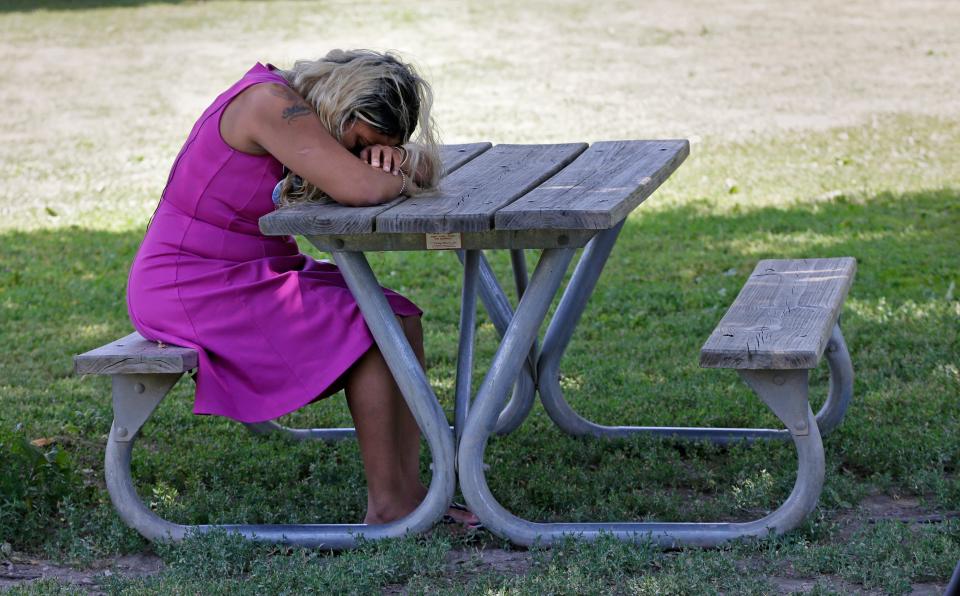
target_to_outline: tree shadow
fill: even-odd
[[[959,350],[957,328],[950,320],[954,298],[948,298],[960,277],[956,238],[960,235],[960,191],[949,188],[904,194],[884,193],[856,201],[838,197],[828,202],[753,209],[740,213],[718,214],[709,211],[709,205],[695,203],[645,214],[642,206],[628,222],[600,280],[570,350],[576,350],[578,340],[584,357],[598,350],[616,352],[604,347],[614,336],[618,349],[644,356],[652,369],[685,371],[692,377],[716,371],[697,371],[696,363],[699,349],[731,303],[758,260],[772,258],[856,257],[859,266],[842,315],[845,333],[861,381],[907,383],[928,377],[937,366],[944,366]],[[723,396],[702,396],[707,424],[716,424],[731,411],[722,405]],[[666,385],[657,388],[658,394],[684,400],[688,387]],[[642,402],[634,406],[654,416],[658,407]],[[604,406],[587,399],[583,406],[601,413]],[[659,408],[659,417],[669,417],[673,408]],[[564,362],[577,362],[571,354]],[[631,423],[618,418],[617,424]]]
[[[956,465],[958,448],[955,383],[936,381],[939,368],[953,371],[960,351],[952,299],[945,300],[950,282],[960,277],[955,246],[960,224],[959,191],[952,188],[901,194],[885,193],[862,200],[843,199],[717,215],[704,202],[646,212],[642,206],[626,225],[561,366],[568,398],[588,417],[607,424],[762,426],[771,423],[768,413],[730,371],[698,370],[698,350],[760,258],[856,256],[860,266],[844,311],[844,327],[858,377],[854,401],[846,421],[832,436],[831,460],[856,477],[889,474],[905,483],[947,462]],[[0,423],[8,427],[20,422],[75,442],[82,461],[95,462],[102,456],[97,438],[110,419],[107,380],[79,380],[72,374],[72,357],[129,333],[125,302],[126,276],[142,237],[142,229],[122,232],[69,228],[1,233],[0,282],[0,385],[4,403]],[[528,461],[531,453],[551,453],[514,472],[502,465],[490,484],[499,495],[532,482],[543,495],[558,491],[554,469],[595,471],[612,482],[637,473],[666,486],[702,488],[706,468],[723,477],[737,477],[739,468],[761,455],[703,453],[676,466],[637,462],[628,474],[617,452],[642,453],[646,444],[605,443],[589,449],[546,428],[540,407],[515,435],[490,443],[490,461]],[[220,457],[262,478],[276,465],[236,438],[237,425],[217,420],[197,421],[190,412],[192,385],[182,382],[172,403],[165,403],[151,422],[152,441],[159,455],[143,464],[144,477],[171,478],[179,489],[210,480],[185,454],[191,444],[210,440],[219,447],[207,454],[212,470]],[[437,319],[456,321],[459,263],[452,255],[429,253],[381,253],[370,258],[382,281],[407,292],[426,312],[427,336],[455,351],[454,326],[436,324]],[[619,496],[611,502],[607,483],[586,479],[574,493],[561,491],[540,504],[562,517],[595,502],[612,511],[632,510]],[[291,466],[307,469],[316,458],[307,449],[286,455]],[[328,424],[337,416],[322,409],[296,417],[299,422]],[[434,374],[453,375],[453,359],[428,355]],[[649,505],[653,515],[670,518],[675,502],[666,498]],[[535,514],[527,491],[515,491],[517,513]],[[284,489],[263,488],[260,496],[284,508]],[[493,335],[481,314],[481,343],[490,344]],[[351,447],[339,447],[344,462],[353,462]],[[221,506],[197,504],[198,516]],[[597,459],[583,464],[584,452]],[[327,490],[354,490],[347,485]]]
[[[55,11],[76,11],[119,8],[134,8],[152,5],[188,5],[205,3],[207,0],[4,0],[0,5],[0,13]]]
[[[590,303],[606,323],[630,329],[639,314],[647,321],[678,314],[703,318],[704,325],[713,325],[736,294],[723,288],[739,289],[758,259],[849,256],[858,258],[858,270],[851,294],[852,299],[896,303],[942,297],[959,274],[955,240],[960,229],[960,191],[950,188],[905,194],[884,193],[858,202],[839,197],[829,202],[765,208],[720,215],[708,212],[706,205],[695,203],[644,214],[643,205],[627,223]],[[129,330],[125,305],[126,273],[142,238],[142,230],[115,232],[72,227],[25,232],[13,231],[0,234],[4,248],[0,269],[0,286],[3,290],[5,324],[0,337],[13,335],[26,339],[25,333],[59,336],[74,349],[87,349],[85,341],[107,341]],[[456,259],[443,259],[431,253],[383,253],[370,257],[376,268],[390,272],[389,284],[403,286],[427,308],[456,309],[448,304],[451,288],[431,281],[456,279]],[[849,317],[863,325],[883,325],[880,321]],[[450,271],[435,271],[449,260]],[[302,249],[309,244],[300,238]]]
[[[62,11],[73,11],[106,8],[124,8],[137,7],[154,4],[187,4],[200,2],[204,0],[38,0],[6,0],[0,4],[0,13],[13,12]]]

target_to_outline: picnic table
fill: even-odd
[[[454,434],[460,455],[459,470],[473,474],[476,482],[463,484],[465,498],[473,507],[483,481],[482,450],[491,431],[509,432],[521,423],[533,404],[537,375],[536,336],[576,249],[585,246],[600,233],[602,240],[580,260],[590,280],[576,279],[568,289],[580,308],[575,314],[555,317],[555,326],[571,333],[627,215],[647,198],[685,160],[690,148],[686,139],[526,145],[478,143],[441,147],[445,174],[439,193],[395,200],[382,205],[360,208],[343,206],[333,202],[287,206],[260,219],[261,232],[270,235],[300,234],[318,248],[330,252],[352,291],[378,344],[432,451],[434,476],[426,500],[412,515],[415,526],[446,508],[454,487],[454,457],[446,419],[367,262],[364,251],[457,250],[464,267],[455,399]],[[471,389],[476,301],[478,293],[503,339],[471,409]],[[482,253],[484,249],[511,249],[516,285],[521,298],[515,313]],[[533,277],[527,278],[523,249],[543,249]],[[511,387],[518,386],[508,407],[503,407]]]
[[[330,252],[343,273],[378,344],[432,449],[435,478],[444,469],[442,489],[434,482],[427,500],[413,516],[432,517],[447,504],[455,467],[443,438],[449,436],[446,419],[364,256],[365,251],[455,250],[463,263],[459,348],[455,392],[454,435],[459,482],[468,505],[491,530],[520,544],[547,543],[567,533],[593,537],[605,531],[626,539],[649,535],[664,544],[716,544],[739,536],[764,534],[772,528],[794,526],[812,509],[823,483],[814,470],[823,457],[819,435],[799,438],[801,476],[796,493],[773,517],[744,524],[669,523],[536,523],[516,517],[499,504],[487,486],[483,454],[490,434],[510,432],[524,420],[538,389],[550,416],[571,433],[623,436],[640,431],[725,441],[792,434],[790,430],[600,427],[577,416],[563,399],[559,384],[558,364],[628,214],[661,185],[689,154],[689,143],[683,139],[537,145],[491,145],[487,143],[443,146],[442,157],[447,174],[437,195],[399,199],[376,207],[350,208],[332,202],[285,207],[260,219],[264,234],[300,234],[318,248]],[[474,399],[470,396],[476,304],[478,293],[501,336],[500,345]],[[515,312],[481,251],[488,249],[510,249],[519,301]],[[586,247],[547,329],[542,350],[536,345],[537,335],[576,249]],[[528,280],[523,250],[542,249],[535,271]],[[799,408],[807,410],[804,375],[803,395],[792,395]],[[837,398],[823,417],[837,417]]]
[[[701,351],[700,366],[734,369],[783,423],[784,429],[603,426],[580,417],[564,399],[559,382],[559,363],[629,213],[654,192],[689,154],[686,140],[652,140],[540,145],[496,145],[476,143],[442,147],[445,174],[439,192],[368,207],[346,207],[331,201],[282,207],[260,219],[261,232],[276,235],[300,234],[320,249],[332,253],[431,451],[432,477],[426,498],[410,515],[387,524],[231,524],[188,526],[164,520],[144,505],[133,484],[130,469],[132,447],[140,429],[181,376],[198,366],[194,349],[153,344],[135,333],[74,358],[77,373],[110,375],[113,379],[114,420],[106,447],[106,485],[121,518],[149,539],[181,539],[192,531],[228,530],[253,539],[338,549],[356,546],[358,538],[377,539],[427,530],[445,514],[459,482],[464,498],[488,529],[520,545],[549,544],[570,533],[590,540],[605,532],[625,540],[652,540],[665,546],[720,544],[735,538],[785,532],[799,525],[815,506],[824,483],[824,455],[821,435],[840,424],[852,396],[852,363],[839,326],[839,314],[857,266],[853,258],[762,260]],[[628,522],[540,523],[519,518],[505,509],[488,489],[483,454],[490,435],[514,431],[528,415],[537,393],[552,421],[569,434],[608,437],[651,434],[724,443],[768,439],[793,441],[799,458],[795,488],[779,508],[757,520],[742,523]],[[368,251],[416,251],[441,250],[454,252],[463,264],[453,431],[364,254]],[[475,396],[471,396],[475,323],[478,297],[502,339]],[[354,436],[353,429],[289,429],[274,421],[247,425],[256,433],[282,432],[294,440],[340,440]],[[484,256],[485,249],[509,249],[518,299],[515,310]],[[830,369],[830,390],[822,408],[814,415],[808,402],[808,374],[824,357]],[[537,336],[576,251],[584,248],[539,346]],[[541,250],[535,270],[527,276],[525,249]]]

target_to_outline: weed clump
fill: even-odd
[[[61,505],[65,498],[79,490],[79,481],[68,453],[54,444],[43,441],[31,443],[21,425],[12,430],[0,428],[0,541],[13,543],[20,547],[39,542],[45,528],[49,528],[51,520],[58,516]]]

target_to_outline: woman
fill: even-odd
[[[432,96],[429,85],[409,66],[388,53],[336,50],[317,61],[298,61],[289,72],[258,64],[213,102],[197,121],[174,163],[164,192],[131,268],[128,283],[128,310],[133,325],[145,338],[198,349],[199,359],[194,413],[227,416],[246,423],[273,419],[344,388],[356,428],[368,485],[366,524],[386,523],[410,513],[427,494],[419,478],[419,430],[365,324],[354,300],[336,266],[300,254],[294,238],[261,235],[257,220],[274,208],[274,198],[283,204],[326,197],[346,205],[371,205],[436,186],[440,167],[430,115]],[[424,358],[419,308],[401,295],[383,290],[422,364]],[[452,507],[449,517],[470,526],[478,519],[468,511]]]

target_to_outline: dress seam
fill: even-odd
[[[186,237],[196,218],[196,212],[199,206],[200,199],[212,183],[217,176],[230,161],[230,156],[228,156],[211,176],[198,196],[193,214],[190,219],[182,234],[178,245],[174,271],[174,287],[175,285],[178,300],[186,318],[190,324],[197,342],[201,344],[201,339],[195,325],[194,321],[184,303],[181,292],[181,287],[179,283],[179,278],[181,259],[183,255],[183,245]]]
[[[262,163],[258,184],[254,186],[247,200],[236,210],[239,212],[247,208],[252,201],[257,198],[257,191],[265,178],[268,176],[268,163]],[[264,256],[266,256],[266,252],[265,247],[260,246]],[[259,233],[257,235],[262,237],[265,234]]]

